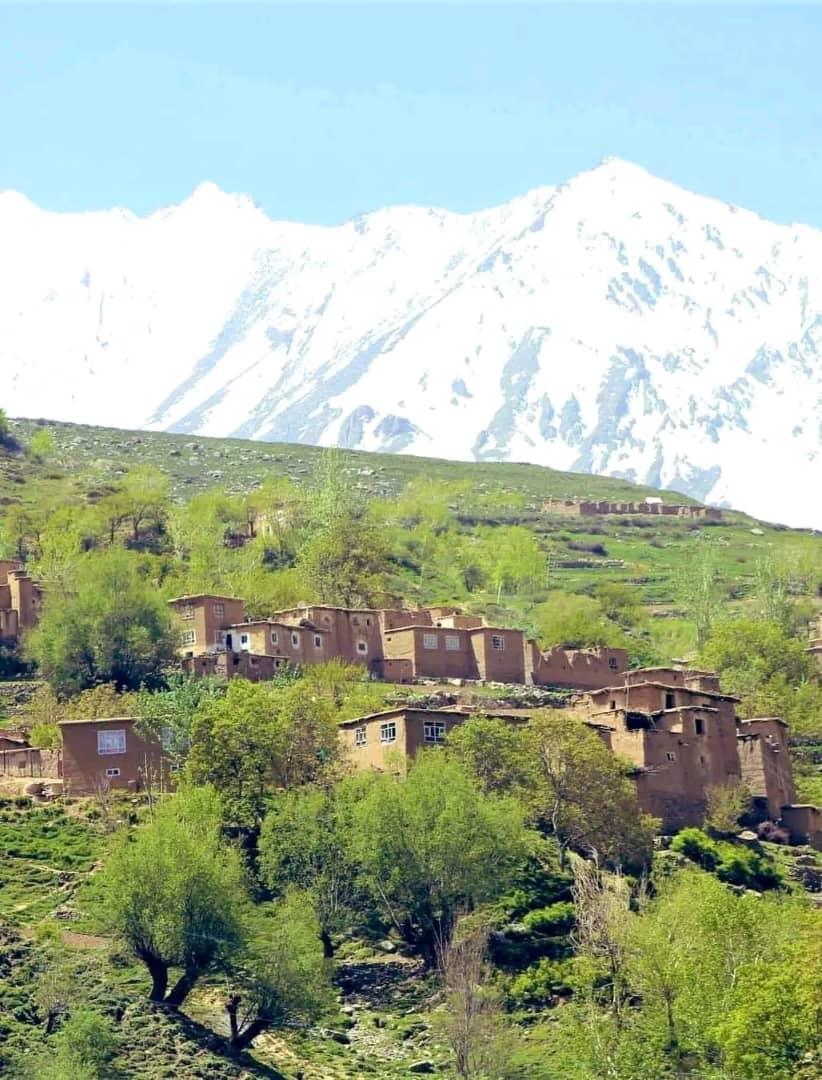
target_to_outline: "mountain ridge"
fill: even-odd
[[[822,233],[807,226],[778,226],[749,211],[685,191],[620,158],[607,161],[557,187],[540,187],[503,205],[469,214],[408,205],[377,210],[332,227],[272,221],[249,197],[227,193],[207,181],[180,204],[139,217],[121,209],[70,216],[32,209],[9,214],[7,193],[0,194],[0,224],[12,240],[0,257],[0,360],[7,375],[3,403],[10,413],[192,433],[311,443],[466,460],[514,460],[613,475],[793,524],[822,526],[822,510],[812,496],[819,479],[819,350],[822,345]]]

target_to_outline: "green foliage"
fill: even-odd
[[[65,596],[48,593],[39,624],[29,637],[27,645],[29,652],[54,688],[61,693],[72,693],[106,682],[113,682],[118,689],[136,690],[142,683],[157,684],[163,665],[173,659],[174,647],[167,607],[157,592],[140,557],[117,548],[104,553],[87,555],[75,593]]]
[[[29,733],[29,742],[31,746],[48,750],[57,750],[61,745],[62,741],[59,726],[55,723],[42,723],[34,725]]]
[[[528,931],[537,933],[550,935],[569,932],[573,927],[575,920],[575,908],[572,902],[558,902],[547,907],[530,910],[522,919],[523,924]]]
[[[283,895],[291,885],[305,891],[313,899],[326,955],[332,955],[331,934],[340,930],[354,917],[356,900],[364,901],[357,879],[357,867],[352,857],[351,840],[354,825],[353,808],[362,786],[357,780],[346,780],[334,786],[323,787],[311,786],[297,788],[277,794],[263,823],[258,846],[260,874],[267,887],[278,895]]]
[[[599,601],[591,597],[556,592],[552,592],[548,601],[534,608],[533,617],[539,643],[544,647],[563,645],[574,648],[582,648],[602,645],[619,646],[624,644],[623,632],[617,624],[609,621]]]
[[[139,718],[137,727],[141,733],[159,742],[170,761],[179,768],[185,763],[190,748],[195,717],[204,704],[222,698],[226,687],[216,679],[191,676],[175,672],[167,677],[165,689],[159,691],[141,690],[136,700],[136,710]]]
[[[522,808],[514,799],[485,795],[463,764],[433,750],[420,756],[402,783],[387,775],[374,776],[362,799],[355,805],[352,853],[359,866],[363,882],[383,915],[408,942],[418,947],[429,962],[435,960],[437,944],[448,939],[457,914],[503,894],[530,845]]]
[[[328,969],[319,940],[319,924],[310,899],[305,895],[291,889],[279,902],[249,915],[242,951],[233,956],[227,972],[227,1009],[230,1027],[230,1043],[236,1049],[244,1049],[262,1031],[269,1028],[291,1028],[310,1025],[331,1009],[333,1002]]]
[[[732,884],[760,890],[774,889],[783,886],[783,879],[780,871],[754,849],[724,841],[712,839],[698,828],[685,828],[675,837],[671,844],[672,850],[679,852],[704,869],[715,873],[720,880]]]
[[[112,1061],[119,1041],[114,1026],[108,1018],[90,1009],[73,1012],[63,1024],[54,1040],[58,1069],[64,1069],[66,1077],[87,1075],[91,1077],[105,1077],[106,1066]],[[47,1071],[43,1077],[51,1075]]]
[[[531,804],[537,820],[556,836],[562,846],[596,855],[607,863],[641,867],[649,862],[657,820],[641,813],[634,786],[628,776],[628,767],[608,749],[600,737],[581,721],[564,713],[556,714],[546,711],[535,715],[523,733],[532,770]]]
[[[777,715],[786,720],[797,734],[822,734],[819,717],[822,712],[822,690],[815,681],[812,659],[806,650],[806,641],[792,637],[777,622],[751,619],[734,619],[717,624],[701,653],[702,662],[721,675],[723,688],[740,697],[740,714],[746,716]]]
[[[30,440],[28,446],[28,451],[31,456],[39,462],[50,460],[56,454],[56,442],[53,432],[47,428],[40,428],[35,433]]]
[[[312,782],[325,773],[335,761],[339,753],[337,721],[373,711],[381,698],[381,690],[365,680],[362,670],[333,662],[307,667],[298,677],[288,676],[264,684],[232,679],[224,695],[206,697],[195,713],[186,775],[195,783],[210,783],[223,795],[228,820],[245,827],[257,829],[276,789]]]
[[[505,721],[476,715],[469,717],[464,723],[454,728],[448,736],[448,749],[450,754],[465,764],[487,794],[519,794],[528,786],[530,774],[527,747],[521,731]]]
[[[139,828],[133,839],[124,835],[103,870],[104,920],[148,971],[152,979],[151,999],[180,1005],[205,970],[226,961],[242,940],[242,923],[248,903],[240,854],[221,839],[222,809],[217,794],[210,788],[191,788],[182,791],[160,806],[153,821]],[[167,996],[170,967],[182,968],[183,974]]]

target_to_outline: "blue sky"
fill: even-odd
[[[183,198],[203,179],[253,196],[270,216],[328,223],[393,202],[415,202],[465,211],[495,204],[538,185],[560,183],[608,155],[622,156],[688,188],[746,206],[779,221],[802,221],[822,227],[822,6],[776,4],[550,4],[314,4],[34,4],[0,7],[0,187],[20,190],[45,208],[78,210],[124,204],[141,214]]]

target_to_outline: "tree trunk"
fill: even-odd
[[[162,961],[153,957],[142,957],[152,979],[152,988],[149,995],[150,1000],[156,1002],[162,1002],[165,997],[168,981],[168,966]]]
[[[331,959],[334,955],[334,947],[329,933],[324,927],[320,933],[320,938],[323,948],[323,954],[326,959]]]
[[[264,1031],[267,1025],[265,1020],[258,1018],[253,1021],[243,1030],[235,1033],[233,1028],[230,1044],[235,1051],[242,1051],[248,1048],[256,1037]]]
[[[166,999],[166,1003],[174,1008],[178,1008],[184,1001],[194,986],[199,976],[200,972],[199,967],[192,967],[187,969],[177,982]]]

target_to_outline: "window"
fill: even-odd
[[[438,647],[438,637],[436,634],[426,633],[423,636],[423,648],[429,650],[436,650]]]
[[[380,743],[391,743],[396,741],[396,722],[387,722],[380,725]]]
[[[97,732],[97,745],[98,755],[118,754],[122,754],[126,752],[126,733],[124,729],[118,729],[114,730],[102,730]]]
[[[181,607],[180,612],[180,618],[188,620],[194,618],[194,607],[190,604],[186,604]]]
[[[446,730],[445,723],[441,721],[425,721],[423,727],[424,741],[428,743],[437,743],[445,741]]]
[[[278,633],[276,630],[272,630],[270,635],[272,644],[278,644]]]
[[[240,637],[240,641],[241,647],[248,647],[250,639],[248,633],[242,633]]]
[[[497,635],[492,635],[491,640],[492,649],[499,651],[504,650],[504,637]]]
[[[213,608],[213,612],[215,617],[223,617],[225,613],[224,603],[215,603]]]
[[[365,746],[367,743],[367,730],[366,726],[360,726],[355,729],[355,743],[357,747]]]
[[[609,709],[614,710],[616,709],[616,701],[612,698],[609,702]]]
[[[363,640],[359,640],[357,643],[357,652],[365,654],[367,651],[367,642]]]
[[[371,621],[370,618],[366,618],[365,622],[367,627],[371,625]]]
[[[702,735],[704,732],[704,719],[698,716],[695,720],[695,731],[696,735]]]
[[[318,649],[322,648],[322,637],[319,635],[314,635],[314,646]]]
[[[196,630],[187,630],[182,632],[181,637],[181,641],[183,645],[190,645],[196,642]]]
[[[292,632],[291,637],[291,643],[293,647],[298,648],[300,647],[300,637],[298,633]]]
[[[614,656],[609,659],[609,668],[612,670],[618,670],[618,661]]]
[[[353,616],[351,620],[352,625],[355,626],[359,626],[359,620],[358,616]]]
[[[445,647],[447,651],[460,651],[460,637],[456,635],[445,634]]]
[[[215,635],[215,643],[217,647],[221,649],[225,648],[225,631],[217,631]]]
[[[666,753],[666,757],[669,762],[676,762],[676,756],[675,752],[670,751]]]
[[[665,692],[665,709],[671,709],[675,708],[675,696],[673,692]]]
[[[104,771],[107,778],[119,777],[121,773],[119,768],[108,768]]]

